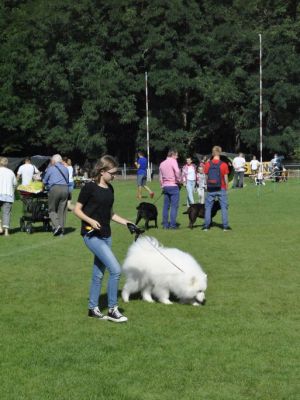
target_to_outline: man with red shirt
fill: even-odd
[[[229,170],[228,165],[220,160],[220,155],[222,151],[221,147],[215,145],[212,150],[212,159],[204,164],[204,172],[207,178],[207,194],[205,204],[205,221],[202,230],[206,231],[210,228],[211,220],[211,210],[215,200],[219,200],[221,208],[222,216],[223,230],[226,231],[231,230],[228,224],[228,201],[227,196],[228,178]],[[211,167],[216,171],[215,175],[216,179],[212,179],[212,183],[210,185],[209,178],[209,171]],[[220,180],[220,184],[217,183],[218,179],[218,173]]]

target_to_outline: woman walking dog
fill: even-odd
[[[111,236],[110,219],[123,225],[131,224],[132,223],[113,212],[114,195],[114,191],[111,183],[117,172],[117,161],[111,156],[105,154],[97,163],[93,172],[94,181],[86,184],[81,190],[74,211],[75,215],[82,220],[81,234],[85,243],[88,248],[94,255],[94,260],[92,277],[90,289],[88,316],[100,319],[106,319],[116,322],[126,322],[127,318],[118,309],[117,300],[118,286],[121,270],[120,265],[111,249],[112,240]],[[108,313],[105,317],[101,312],[98,304],[102,281],[105,269],[108,269],[110,275],[108,281],[107,293],[108,299]]]

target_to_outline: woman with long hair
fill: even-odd
[[[121,271],[120,265],[111,249],[112,240],[111,235],[110,220],[126,226],[130,221],[121,217],[113,212],[114,195],[114,191],[111,183],[117,173],[117,169],[118,165],[115,159],[109,155],[104,155],[97,163],[93,171],[93,181],[87,184],[82,188],[75,206],[74,211],[75,215],[82,220],[81,230],[81,234],[85,243],[88,248],[94,255],[94,260],[92,277],[90,289],[88,316],[100,319],[107,319],[116,322],[126,322],[127,318],[118,309],[117,301],[118,287]],[[101,285],[106,268],[109,272],[107,292],[108,300],[108,312],[107,317],[103,315],[99,308],[99,296],[101,292]]]

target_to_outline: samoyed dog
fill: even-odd
[[[147,236],[143,236],[131,245],[129,249],[123,265],[123,271],[126,277],[126,281],[122,291],[122,298],[124,302],[128,302],[131,294],[141,292],[143,300],[150,302],[154,302],[152,295],[160,302],[166,304],[173,304],[169,299],[170,293],[176,296],[181,302],[196,305],[203,304],[205,300],[205,291],[207,288],[207,276],[193,257],[189,254],[175,248],[167,248],[162,246],[155,238]]]

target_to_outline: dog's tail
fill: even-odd
[[[189,208],[188,210],[182,213],[183,214],[189,214]]]

